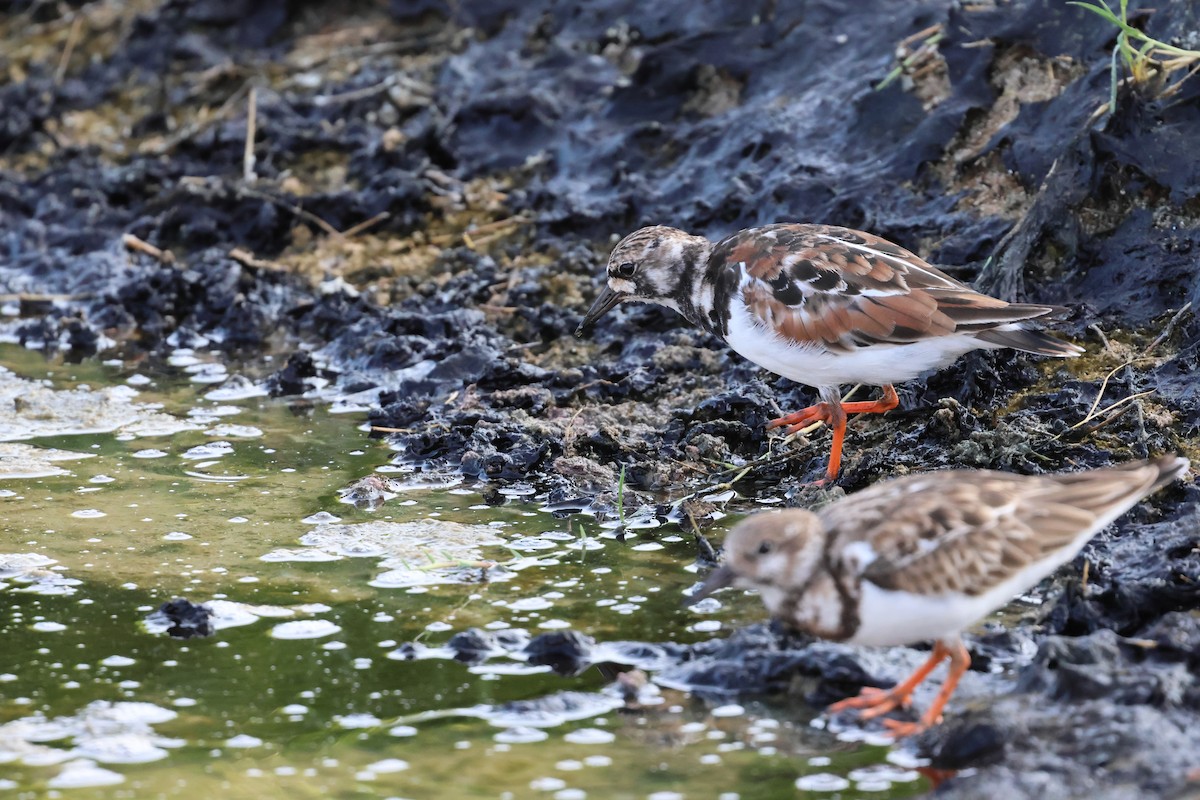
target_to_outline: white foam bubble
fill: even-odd
[[[301,620],[282,623],[272,628],[270,634],[273,638],[290,640],[309,639],[314,639],[335,634],[342,630],[340,626],[330,621],[316,619],[318,620]]]

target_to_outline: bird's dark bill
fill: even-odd
[[[613,290],[606,285],[593,303],[575,332],[576,337],[582,337],[588,328],[597,320],[617,305],[625,298],[625,294]]]
[[[727,566],[722,565],[710,573],[700,588],[693,594],[685,598],[684,605],[689,606],[693,605],[713,594],[718,590],[732,585],[737,575]]]

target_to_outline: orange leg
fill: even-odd
[[[883,395],[879,400],[841,403],[834,394],[828,399],[799,411],[771,421],[767,425],[768,430],[786,426],[785,433],[792,434],[817,421],[829,424],[833,432],[830,459],[825,478],[815,484],[822,485],[835,480],[840,469],[840,461],[848,414],[873,413],[883,413],[898,407],[898,397],[893,386],[889,384],[883,387]]]
[[[864,688],[858,696],[845,699],[829,706],[828,712],[835,713],[851,709],[862,709],[861,719],[870,719],[887,713],[898,708],[907,707],[911,701],[911,695],[918,685],[923,682],[942,660],[953,657],[949,649],[939,641],[935,643],[930,658],[907,679],[889,690],[874,688]]]
[[[904,737],[921,732],[940,722],[942,710],[955,689],[959,681],[970,665],[970,655],[960,640],[956,641],[953,647],[946,647],[950,659],[949,672],[935,700],[917,722],[903,722],[896,720],[884,720],[885,724],[896,737]]]

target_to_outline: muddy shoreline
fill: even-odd
[[[755,224],[794,219],[861,227],[901,243],[994,295],[1068,306],[1056,328],[1089,351],[1071,364],[1005,352],[973,353],[946,370],[901,386],[898,411],[851,423],[840,489],[850,493],[889,475],[950,466],[1036,472],[1093,467],[1170,450],[1200,456],[1200,325],[1185,305],[1200,298],[1200,79],[1174,74],[1120,89],[1108,110],[1114,28],[1057,0],[986,3],[864,1],[851,14],[827,3],[713,5],[393,2],[326,11],[321,4],[133,1],[78,4],[19,3],[0,18],[0,334],[47,353],[160,361],[180,348],[217,349],[280,398],[362,405],[420,475],[468,474],[498,503],[517,496],[568,512],[615,514],[619,482],[628,515],[705,525],[715,511],[744,512],[768,503],[811,504],[828,496],[798,487],[821,473],[828,443],[820,433],[784,449],[763,423],[812,400],[808,389],[761,371],[662,308],[621,307],[582,342],[571,335],[598,288],[602,263],[615,238],[643,224],[665,223],[715,237]],[[916,743],[939,767],[976,770],[938,790],[953,797],[1176,797],[1198,790],[1200,706],[1200,490],[1188,482],[1142,503],[1037,594],[1043,604],[1008,627],[972,640],[977,665],[945,724]],[[676,655],[675,684],[750,692],[787,690],[798,667],[818,681],[814,703],[854,689],[853,673],[887,684],[902,658],[807,644],[760,628]],[[1180,47],[1199,47],[1192,4],[1171,0],[1135,16],[1139,27]],[[738,667],[765,657],[774,667],[756,684]],[[708,491],[737,476],[734,496]]]

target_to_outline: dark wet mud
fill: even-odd
[[[306,404],[334,397],[371,407],[371,420],[419,477],[465,474],[490,486],[489,502],[532,498],[564,514],[580,511],[690,526],[767,503],[814,504],[828,494],[798,488],[824,469],[827,438],[783,444],[763,423],[813,400],[810,390],[764,372],[662,308],[620,307],[583,342],[570,336],[597,289],[606,253],[616,238],[643,224],[669,224],[715,237],[755,224],[798,219],[867,228],[1001,297],[1067,306],[1056,328],[1089,351],[1069,364],[1002,351],[971,354],[944,371],[901,386],[898,411],[851,423],[839,491],[853,492],[889,475],[955,465],[1032,472],[1091,467],[1166,451],[1200,455],[1200,324],[1188,308],[1200,295],[1200,79],[1181,70],[1121,83],[1109,108],[1115,28],[1065,2],[676,3],[398,2],[335,7],[314,3],[132,0],[92,3],[15,2],[0,18],[0,335],[29,347],[85,359],[116,352],[154,364],[179,348],[212,349],[254,366],[272,394]],[[953,797],[1181,796],[1200,789],[1199,491],[1189,482],[1163,491],[1100,536],[1072,566],[1033,594],[1041,604],[972,639],[976,666],[944,724],[916,743],[938,768],[976,770],[939,788]],[[707,692],[800,692],[819,705],[864,683],[890,683],[921,653],[855,651],[760,628],[689,650],[668,645],[655,669],[675,684]],[[1177,47],[1200,48],[1200,12],[1187,0],[1169,0],[1131,13],[1136,26]],[[364,486],[365,505],[387,501],[386,486]]]

